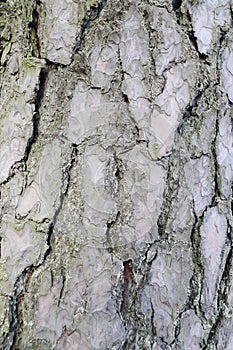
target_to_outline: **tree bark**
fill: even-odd
[[[233,152],[232,122],[233,78],[232,1],[228,0],[172,0],[7,0],[0,1],[1,53],[0,173],[1,195],[0,323],[1,327],[0,349],[116,350],[199,349],[232,349],[233,340],[232,231],[232,204]]]

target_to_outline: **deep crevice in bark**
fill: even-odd
[[[100,15],[103,9],[106,5],[107,4],[107,0],[102,0],[96,5],[91,6],[89,12],[88,10],[84,19],[81,27],[79,36],[77,39],[74,49],[74,53],[77,54],[83,48],[85,41],[86,36],[89,29],[98,18]]]
[[[207,89],[208,89],[209,85],[206,85],[202,90],[198,91],[197,95],[194,98],[191,103],[186,106],[185,111],[181,120],[180,124],[177,129],[178,134],[182,135],[184,131],[186,126],[191,122],[191,115],[192,117],[196,115],[196,110],[200,101],[200,100]]]
[[[191,234],[192,252],[193,256],[192,258],[194,267],[193,270],[193,274],[190,280],[190,294],[189,299],[187,304],[189,308],[193,308],[197,316],[204,317],[204,313],[201,306],[201,297],[202,287],[204,275],[204,268],[202,259],[201,246],[201,242],[200,229],[202,225],[208,207],[206,207],[203,212],[201,216],[198,217],[193,209],[195,220],[194,224],[192,228]],[[193,205],[194,208],[194,202]]]
[[[169,158],[168,169],[167,174],[166,185],[167,183],[163,197],[163,201],[162,205],[157,223],[159,236],[160,238],[164,238],[168,235],[166,228],[170,213],[173,206],[179,190],[179,187],[181,179],[180,173],[181,169],[180,168],[176,168],[177,160],[180,157],[178,152],[175,150],[173,150],[172,153]]]
[[[203,54],[205,53],[200,53],[200,52],[198,48],[197,38],[196,37],[193,30],[189,30],[188,35],[190,43],[192,44],[198,54],[200,60],[206,60],[208,56],[209,55]]]
[[[29,22],[28,27],[30,29],[29,40],[32,46],[32,55],[35,57],[41,58],[41,49],[40,40],[38,32],[38,28],[40,15],[38,9],[40,8],[41,2],[40,0],[36,0],[34,10],[33,8],[32,15],[32,20],[33,21]]]
[[[33,123],[33,130],[32,135],[29,139],[25,150],[25,154],[23,160],[26,163],[29,157],[31,149],[33,145],[37,140],[39,133],[40,110],[45,91],[46,83],[49,71],[49,67],[46,67],[41,69],[39,77],[39,85],[35,95],[35,101],[34,99],[35,107],[35,108],[32,121]]]
[[[61,273],[62,281],[62,285],[60,291],[58,302],[58,306],[59,306],[63,297],[64,292],[65,288],[66,280],[66,275],[63,267],[62,266]]]
[[[182,4],[182,0],[173,0],[172,2],[172,6],[174,11],[178,10],[180,8]]]
[[[174,9],[175,11],[177,23],[182,29],[183,32],[187,34],[188,38],[190,43],[197,53],[200,60],[205,62],[208,57],[208,55],[200,52],[198,48],[197,38],[195,35],[192,23],[192,19],[189,10],[187,10],[186,14],[181,11],[180,8],[182,6],[180,6]],[[188,26],[183,23],[185,16],[188,23]],[[172,1],[178,3],[181,1]]]

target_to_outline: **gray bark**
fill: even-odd
[[[183,1],[153,0],[7,0],[0,2],[1,56],[0,182],[1,186],[0,329],[0,349],[117,350],[209,349],[230,350],[233,344],[232,227],[233,136],[232,131],[233,74],[232,0]]]

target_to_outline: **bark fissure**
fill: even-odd
[[[62,267],[61,271],[62,279],[62,285],[60,291],[58,302],[58,308],[62,300],[64,294],[66,279],[66,275],[64,270]]]
[[[118,58],[118,66],[120,78],[120,85],[119,87],[122,99],[126,106],[130,120],[133,124],[133,127],[135,131],[134,133],[135,137],[135,144],[142,143],[144,143],[148,148],[148,140],[141,139],[140,136],[140,129],[137,122],[131,112],[129,107],[130,105],[130,100],[128,95],[123,90],[122,86],[125,79],[125,74],[127,77],[128,73],[124,71],[122,63],[121,54],[120,49],[118,44],[117,56]]]
[[[41,58],[41,47],[39,35],[38,30],[40,14],[40,10],[41,2],[40,0],[36,0],[35,3],[35,5],[32,12],[32,20],[33,21],[29,22],[28,27],[30,29],[30,33],[29,42],[30,42],[32,46],[31,51],[32,49],[32,55],[35,57]]]
[[[204,268],[202,259],[201,244],[201,240],[200,229],[202,225],[205,215],[209,207],[206,207],[203,212],[201,216],[198,217],[194,211],[195,222],[194,223],[191,234],[192,249],[193,257],[193,262],[194,266],[193,270],[193,274],[190,281],[190,294],[188,302],[189,307],[194,308],[195,312],[198,316],[204,317],[204,312],[202,311],[201,300],[202,287],[204,275]]]
[[[49,69],[48,67],[45,67],[41,69],[39,77],[39,83],[35,90],[35,97],[33,101],[35,105],[32,120],[33,127],[32,134],[29,139],[28,139],[23,158],[21,160],[17,161],[12,165],[7,178],[0,184],[2,185],[6,184],[14,177],[17,170],[25,170],[26,166],[31,150],[33,146],[36,142],[39,134],[40,110],[44,95],[46,83],[48,75]]]
[[[5,349],[13,350],[17,348],[20,340],[22,329],[23,320],[20,311],[21,303],[23,303],[26,295],[30,280],[34,272],[38,270],[42,266],[44,266],[46,262],[52,251],[52,239],[56,223],[63,206],[64,200],[67,194],[69,187],[70,176],[70,172],[74,164],[77,153],[76,148],[73,148],[71,154],[71,158],[69,163],[65,171],[66,182],[66,186],[63,192],[60,197],[59,205],[55,212],[48,229],[46,242],[47,248],[44,254],[42,261],[36,265],[32,264],[26,267],[17,278],[14,284],[13,295],[9,297],[9,312],[10,318],[9,331],[5,336],[3,341],[3,345]],[[63,291],[65,282],[65,277],[63,276],[59,302],[62,296]]]
[[[217,202],[222,197],[221,194],[219,183],[220,175],[218,162],[217,155],[217,138],[219,134],[219,111],[217,111],[217,113],[215,125],[215,133],[214,138],[211,145],[211,149],[213,158],[214,168],[214,182],[215,186],[214,191],[215,194],[213,199],[212,202],[213,204]]]
[[[203,285],[205,269],[204,267],[202,253],[200,243],[201,245],[201,238],[200,231],[206,214],[208,209],[216,207],[221,197],[221,193],[219,183],[220,174],[217,156],[217,140],[219,133],[219,108],[217,105],[217,113],[215,123],[215,133],[210,146],[210,149],[213,161],[214,169],[214,193],[210,205],[206,206],[200,217],[198,217],[194,209],[194,202],[193,205],[193,212],[195,220],[192,230],[191,237],[193,256],[193,265],[194,263],[193,274],[190,283],[190,295],[183,311],[179,315],[177,324],[175,328],[175,338],[171,345],[174,345],[180,333],[181,327],[181,321],[183,313],[189,309],[193,309],[198,317],[202,320],[202,324],[208,324],[211,322],[206,317],[204,312],[202,309],[201,297],[203,292]],[[232,264],[232,242],[231,247],[227,257],[223,273],[217,292],[217,313],[213,318],[214,320],[209,333],[200,343],[200,348],[204,350],[210,349],[212,345],[217,347],[218,337],[218,331],[223,320],[225,307],[227,302],[227,296],[229,291],[230,271]],[[216,73],[218,82],[217,84],[220,84],[219,65],[219,57],[217,57]],[[189,113],[185,112],[183,120],[191,117],[192,108],[188,108]],[[197,107],[199,98],[201,97],[202,93],[195,101],[195,107]],[[218,52],[218,56],[219,56],[221,48],[221,42]],[[227,239],[231,242],[231,237],[229,234]],[[219,95],[218,90],[215,95]],[[202,91],[204,92],[208,86]],[[224,287],[220,287],[223,283]],[[207,156],[211,156],[208,153]]]
[[[167,236],[166,226],[169,218],[170,212],[171,211],[178,193],[179,189],[180,179],[180,169],[178,169],[178,173],[177,174],[176,163],[176,159],[180,156],[177,152],[173,150],[171,155],[167,158],[169,158],[167,175],[166,184],[166,188],[163,197],[163,201],[159,217],[157,222],[159,237],[164,238]]]
[[[29,157],[33,144],[36,143],[39,133],[40,112],[40,110],[42,103],[45,91],[46,83],[49,71],[49,67],[46,67],[41,69],[39,77],[39,85],[35,95],[35,101],[34,99],[35,108],[32,121],[33,123],[33,130],[32,135],[29,139],[25,150],[25,154],[23,160],[26,163]]]
[[[232,227],[228,225],[228,239],[230,243],[230,249],[228,254],[226,260],[219,286],[217,293],[217,313],[215,317],[214,322],[209,332],[206,342],[205,346],[203,346],[202,350],[206,350],[211,349],[212,344],[216,346],[216,350],[218,345],[218,333],[224,319],[226,315],[226,309],[228,302],[228,297],[230,288],[232,284],[232,272],[233,252],[232,231]]]
[[[130,289],[130,284],[133,283],[134,279],[132,269],[132,260],[128,260],[123,262],[124,269],[123,274],[123,282],[122,301],[120,311],[123,316],[127,311],[130,306],[129,302],[130,300],[130,293],[129,295]]]
[[[123,262],[124,268],[123,272],[122,293],[122,299],[120,311],[125,324],[126,334],[126,339],[122,349],[128,350],[129,349],[134,349],[133,345],[138,338],[137,343],[140,349],[145,350],[149,348],[145,345],[148,340],[146,336],[148,333],[148,325],[151,330],[149,341],[152,348],[154,343],[157,332],[154,323],[155,312],[153,308],[152,301],[150,301],[152,308],[152,312],[150,320],[150,325],[147,324],[145,317],[141,310],[136,308],[136,304],[140,304],[142,288],[149,283],[148,279],[152,264],[157,258],[158,247],[167,242],[163,239],[159,239],[148,245],[145,251],[142,259],[138,262],[130,260]]]
[[[182,135],[185,130],[186,126],[192,126],[193,121],[196,121],[194,120],[199,118],[198,117],[196,114],[196,111],[198,107],[200,101],[205,92],[209,87],[209,84],[199,91],[198,92],[192,101],[191,104],[188,104],[185,109],[183,116],[182,116],[180,124],[177,129],[178,134]]]
[[[180,8],[182,4],[182,0],[173,0],[172,2],[172,6],[174,11],[178,10]]]
[[[98,4],[91,6],[89,12],[88,10],[85,17],[83,20],[80,31],[79,36],[76,41],[76,43],[74,49],[74,54],[76,54],[83,49],[85,41],[86,36],[88,32],[88,31],[95,21],[97,20],[107,3],[107,0],[101,0]]]
[[[205,209],[200,217],[198,218],[193,208],[193,214],[195,218],[190,237],[192,246],[193,273],[189,283],[189,291],[187,299],[182,309],[177,316],[174,325],[174,338],[170,344],[171,348],[174,348],[178,341],[182,325],[182,320],[184,313],[191,309],[193,309],[195,313],[200,319],[204,319],[204,313],[202,310],[201,302],[202,286],[203,281],[204,277],[204,268],[202,259],[201,244],[201,240],[200,229],[202,225],[205,214],[208,208]],[[193,207],[194,209],[194,202]]]
[[[171,212],[173,203],[175,203],[176,199],[179,189],[179,184],[181,180],[181,169],[177,168],[177,159],[179,159],[179,153],[174,149],[169,157],[166,185],[161,212],[157,223],[160,237],[164,237],[166,230],[166,224],[168,220],[170,212]],[[177,129],[176,138],[177,144],[179,141],[179,137],[182,136],[186,128],[191,126],[192,128],[195,124],[195,119],[198,123],[198,117],[196,116],[196,112],[199,103],[206,90],[208,89],[209,85],[207,85],[202,89],[201,89],[193,99],[191,103],[186,106],[185,111],[181,120],[180,124]],[[180,163],[182,164],[182,159],[180,159]]]

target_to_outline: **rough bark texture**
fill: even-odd
[[[1,68],[0,171],[1,193],[0,327],[1,331],[0,349],[133,350],[179,349],[184,350],[206,349],[231,350],[233,345],[232,226],[232,205],[233,153],[232,149],[233,53],[232,1],[228,0],[130,0],[0,0],[1,54]]]

